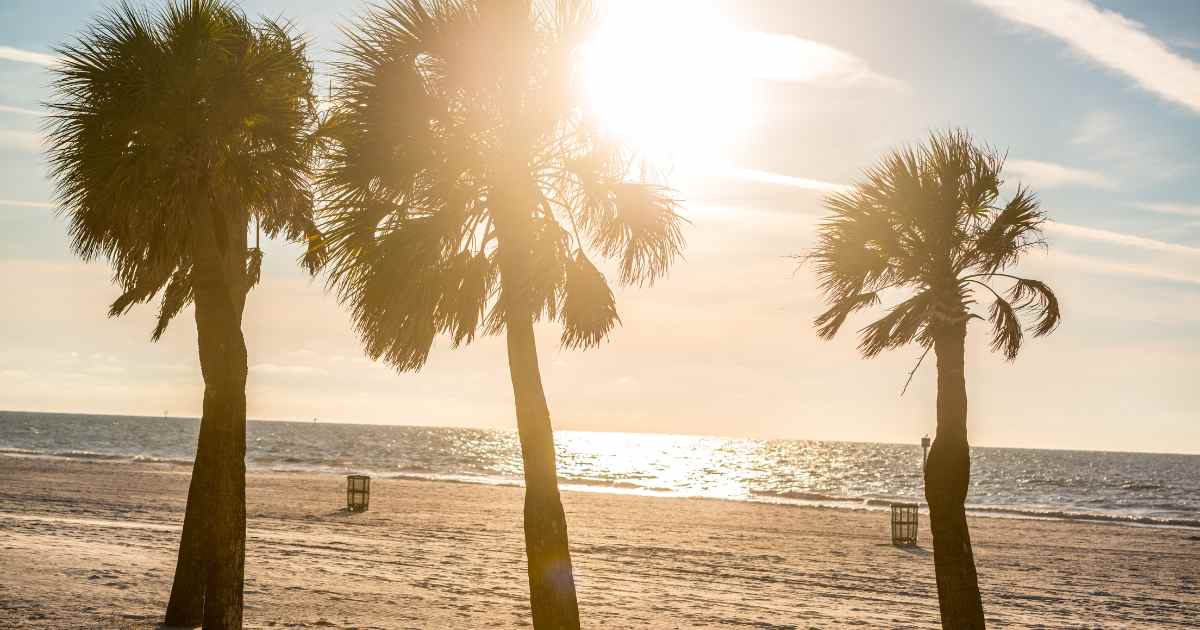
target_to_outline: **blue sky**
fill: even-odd
[[[708,102],[740,86],[750,104],[721,146],[675,148],[672,180],[689,204],[688,256],[655,288],[619,291],[623,325],[603,347],[585,354],[558,350],[555,329],[541,330],[542,363],[556,426],[567,428],[910,442],[933,429],[934,374],[926,364],[903,399],[898,394],[918,350],[900,350],[870,361],[858,358],[852,337],[819,342],[809,324],[821,307],[810,275],[785,257],[810,247],[824,189],[850,183],[884,151],[949,126],[961,126],[1008,154],[1008,180],[1030,184],[1051,216],[1049,253],[1032,256],[1021,271],[1051,282],[1064,302],[1065,323],[1052,337],[1032,341],[1012,365],[987,353],[982,326],[971,330],[968,364],[972,441],[986,445],[1200,452],[1200,228],[1200,2],[1179,1],[1090,3],[1080,0],[941,2],[761,2],[665,3],[644,14],[623,41],[636,58],[704,59],[697,83],[652,96]],[[79,263],[68,250],[63,220],[55,216],[40,144],[40,103],[48,99],[52,48],[79,33],[104,3],[7,1],[0,5],[0,289],[0,408],[123,413],[199,415],[201,391],[190,312],[180,316],[161,343],[150,344],[152,307],[115,321],[103,316],[116,293],[103,263]],[[365,359],[338,305],[294,267],[294,247],[271,244],[264,283],[250,298],[245,326],[251,358],[251,417],[510,427],[514,419],[502,343],[492,338],[454,352],[443,346],[419,375],[398,375]],[[317,62],[329,59],[361,2],[256,0],[242,3],[249,13],[289,17],[310,39]],[[725,120],[696,105],[675,139],[703,143]],[[679,42],[674,53],[662,50],[661,40]]]

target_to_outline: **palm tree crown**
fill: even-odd
[[[286,27],[274,22],[252,23],[240,12],[219,0],[185,0],[153,16],[123,4],[100,17],[75,44],[57,50],[63,61],[56,68],[54,113],[49,122],[49,156],[58,199],[69,218],[73,249],[84,259],[107,258],[124,293],[111,305],[110,315],[119,315],[163,291],[154,340],[158,338],[175,315],[192,300],[192,273],[196,255],[197,229],[215,231],[218,249],[243,269],[241,286],[234,289],[234,304],[241,304],[245,293],[257,280],[262,250],[246,248],[245,232],[252,216],[268,236],[283,235],[292,240],[311,239],[316,233],[311,217],[313,204],[306,179],[311,152],[308,134],[315,117],[310,68],[305,56],[304,43]],[[315,247],[305,261],[313,269],[317,264]]]
[[[821,290],[830,308],[814,320],[821,338],[833,338],[851,313],[879,304],[884,291],[901,290],[912,294],[888,310],[884,316],[860,330],[860,351],[867,357],[914,342],[928,349],[939,326],[963,325],[972,318],[985,319],[971,310],[978,296],[991,303],[986,319],[991,323],[991,347],[1012,361],[1018,355],[1024,336],[1022,316],[1033,319],[1027,331],[1038,337],[1053,331],[1061,319],[1058,299],[1045,283],[1005,273],[1027,250],[1044,245],[1040,228],[1045,219],[1035,195],[1021,185],[1007,203],[999,204],[1003,158],[987,147],[977,147],[965,131],[934,133],[926,146],[893,151],[865,173],[865,181],[829,197],[825,203],[832,216],[820,225],[817,248],[809,257],[815,264]]]
[[[621,144],[601,134],[587,110],[578,74],[579,50],[596,17],[586,2],[480,2],[465,0],[394,0],[370,13],[351,38],[337,71],[339,86],[322,134],[326,149],[319,181],[325,204],[322,224],[332,284],[349,305],[368,354],[408,371],[423,366],[436,335],[446,333],[454,346],[470,342],[478,332],[499,334],[513,316],[562,322],[561,344],[572,348],[594,346],[619,322],[612,291],[592,257],[616,258],[621,283],[652,284],[679,254],[682,240],[676,199],[663,187],[630,179],[634,158]]]

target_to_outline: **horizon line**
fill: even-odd
[[[706,438],[729,440],[808,442],[822,442],[852,444],[872,444],[920,447],[919,437],[916,442],[870,441],[846,439],[827,439],[796,437],[760,437],[695,433],[663,432],[627,430],[623,431],[554,427],[554,432],[623,434],[632,435],[651,435],[667,437]],[[1200,452],[1132,450],[1096,449],[1061,447],[1002,446],[987,444],[969,444],[970,448],[1096,453],[1183,456],[1200,457]],[[486,427],[462,425],[434,425],[397,422],[370,422],[335,420],[320,420],[318,415],[316,424],[332,424],[354,426],[391,426],[424,429],[463,429],[485,431],[499,431],[515,433],[517,427]],[[132,418],[178,420],[202,420],[200,416],[129,414],[31,410],[0,409],[1,414],[69,415],[120,418]],[[272,418],[254,418],[247,416],[247,422],[268,422],[313,425],[313,421]]]

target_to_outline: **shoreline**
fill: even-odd
[[[570,491],[563,495],[583,619],[592,628],[699,628],[753,625],[769,629],[847,626],[937,628],[938,611],[927,517],[922,516],[917,548],[891,547],[886,516],[880,512],[731,501],[707,501]],[[345,513],[344,480],[329,475],[251,471],[247,476],[246,627],[481,628],[529,627],[527,588],[521,529],[522,493],[519,487],[386,479],[373,481],[370,512]],[[182,466],[0,456],[0,565],[0,627],[56,628],[71,627],[151,628],[159,621],[169,591],[190,474]],[[970,522],[987,618],[995,627],[1188,627],[1200,605],[1200,537],[1184,529],[1130,528],[1113,524],[971,517]]]
[[[771,442],[818,442],[848,444],[901,446],[916,447],[914,443],[903,441],[876,441],[810,438],[791,436],[757,436],[725,435],[713,433],[669,433],[630,430],[617,432],[588,428],[555,428],[555,433],[592,433],[603,434],[618,433],[634,435],[732,440],[747,439]],[[1200,452],[1180,451],[1127,450],[1111,448],[1089,449],[1046,446],[1023,446],[980,444],[971,444],[972,449],[982,449],[1025,451],[1046,451],[1066,453],[1087,453],[1129,455],[1200,456]],[[86,416],[95,418],[182,421],[198,423],[202,420],[199,416],[153,415],[134,413],[103,413],[45,410],[0,409],[0,414],[23,414],[39,416]],[[436,425],[413,423],[376,422],[364,422],[332,420],[317,423],[324,425],[360,427],[401,427],[413,429],[442,430],[496,431],[516,434],[516,427],[459,425],[453,424]],[[247,423],[276,423],[309,426],[312,421],[274,418],[248,418]]]
[[[763,504],[790,507],[872,512],[886,512],[892,500],[869,497],[857,498],[841,498],[833,497],[802,499],[783,496],[752,494],[742,497],[726,497],[683,493],[667,489],[639,487],[633,484],[621,485],[603,481],[583,481],[559,477],[561,491],[659,498],[689,499]],[[1020,507],[967,505],[967,514],[980,518],[1109,524],[1140,528],[1200,530],[1200,519],[1157,518],[1131,515],[1083,513],[1052,509],[1041,510]],[[524,480],[463,474],[382,473],[376,470],[352,470],[338,471],[304,468],[288,469],[277,466],[258,466],[247,463],[247,474],[315,475],[337,477],[349,474],[370,474],[372,478],[424,482],[524,488]],[[132,457],[79,451],[44,453],[24,449],[0,448],[0,457],[41,458],[53,460],[106,462],[122,465],[159,465],[179,468],[190,474],[192,460]],[[921,514],[928,516],[927,507],[924,501],[917,501]]]

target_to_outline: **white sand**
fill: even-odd
[[[936,627],[938,615],[927,524],[922,521],[922,549],[902,550],[889,546],[885,513],[587,493],[565,493],[583,622],[588,628],[813,627]],[[344,480],[336,476],[255,473],[248,478],[249,515],[245,619],[248,627],[475,628],[529,626],[518,488],[375,479],[370,513],[344,514]],[[152,628],[160,619],[168,595],[189,473],[187,467],[0,456],[0,628]],[[987,615],[992,627],[1187,627],[1200,622],[1200,531],[1030,520],[974,519],[971,524]]]

